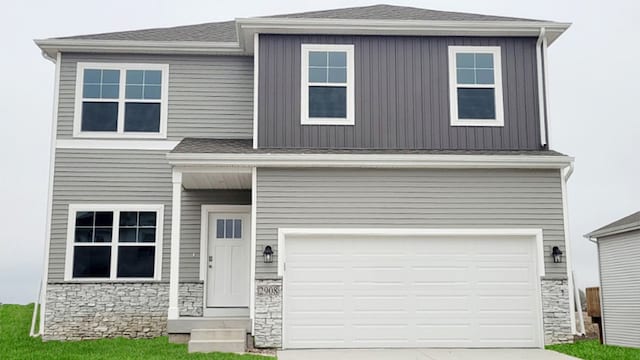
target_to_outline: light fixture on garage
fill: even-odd
[[[558,246],[554,246],[552,249],[552,254],[554,263],[561,263],[562,261],[562,257],[563,253]]]
[[[264,249],[263,254],[264,263],[272,263],[273,261],[273,251],[271,247],[272,246],[267,245]]]

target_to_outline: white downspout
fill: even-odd
[[[573,162],[561,171],[561,184],[563,207],[565,240],[566,266],[568,285],[571,327],[572,334],[577,334],[575,313],[576,311],[575,307],[574,286],[575,288],[574,279],[572,274],[571,249],[571,244],[569,232],[568,215],[567,181],[573,172],[574,168]]]
[[[579,322],[580,328],[578,334],[581,335],[585,335],[586,333],[584,323],[584,318],[582,308],[582,304],[581,300],[577,286],[574,286],[574,296],[576,300],[577,304],[577,311],[579,315]],[[575,281],[576,277],[574,272],[572,271],[573,280]]]
[[[543,46],[546,51],[546,35],[545,37],[546,29],[541,26],[539,36],[536,45],[537,74],[538,92],[539,115],[540,123],[540,142],[543,147],[547,145],[546,108],[546,99],[545,95],[546,91],[545,80],[546,74],[545,67],[543,63]]]

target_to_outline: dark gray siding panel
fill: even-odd
[[[180,271],[180,281],[199,281],[201,223],[201,205],[208,205],[226,204],[235,205],[251,205],[251,190],[186,190],[182,192],[182,212]]]
[[[171,234],[172,186],[171,169],[166,160],[166,153],[161,151],[103,150],[79,150],[57,149],[56,156],[53,196],[53,204],[49,266],[49,281],[60,281],[64,279],[64,272],[67,238],[68,204],[164,204],[164,210],[162,281],[168,281],[169,277]],[[251,191],[214,190],[198,191],[183,190],[182,197],[180,276],[181,281],[199,281],[200,213],[202,204],[251,204]]]
[[[605,336],[607,344],[630,347],[640,347],[640,308],[638,304],[640,300],[640,231],[632,231],[598,239],[602,305]]]
[[[538,149],[540,145],[539,120],[538,113],[535,38],[401,37],[356,36],[260,35],[259,83],[259,147],[412,148],[417,149]],[[355,107],[356,117],[354,126],[336,126],[300,125],[300,47],[301,43],[346,43],[355,45]],[[452,127],[449,120],[448,45],[500,46],[502,50],[502,65],[505,127]]]
[[[277,254],[277,228],[369,228],[543,228],[546,274],[551,278],[566,278],[566,263],[554,264],[549,255],[553,246],[558,246],[564,251],[563,209],[560,171],[550,170],[386,170],[310,169],[306,170],[286,169],[259,169],[257,175],[257,218],[256,277],[270,277],[276,275],[276,263],[263,264],[261,252],[265,245],[271,245]]]
[[[183,56],[137,55],[63,54],[60,76],[59,109],[57,139],[67,139],[72,138],[75,98],[76,66],[78,62],[160,63],[169,64],[169,74],[168,139],[179,140],[185,137],[251,138],[253,122],[253,58],[236,56]]]

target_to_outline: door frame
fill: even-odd
[[[538,334],[540,343],[538,347],[544,349],[545,342],[544,331],[544,309],[542,295],[541,282],[545,275],[544,246],[543,229],[539,228],[278,228],[278,241],[277,272],[282,281],[281,301],[282,323],[281,348],[287,350],[285,325],[286,321],[286,286],[285,275],[286,254],[285,245],[287,235],[362,235],[385,235],[394,236],[411,235],[434,236],[471,236],[476,235],[513,236],[526,237],[535,242],[536,254],[536,268],[537,272],[536,291]]]
[[[237,213],[245,215],[248,217],[250,222],[253,222],[251,215],[252,205],[223,205],[203,204],[201,207],[201,223],[200,246],[200,279],[203,283],[203,315],[207,308],[208,280],[208,273],[207,269],[208,261],[207,257],[208,255],[209,215],[212,213]],[[251,242],[252,234],[248,234],[247,241]],[[251,269],[251,254],[249,254],[249,266]],[[249,246],[249,250],[251,253],[251,246]]]

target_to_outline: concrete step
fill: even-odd
[[[247,331],[251,331],[251,323],[248,317],[230,318],[226,318],[222,317],[218,318],[196,317],[189,318],[172,319],[168,319],[168,334],[189,334],[194,329],[238,329],[243,328]]]
[[[227,340],[244,341],[246,338],[247,331],[243,328],[239,329],[195,329],[191,331],[191,335],[190,340],[200,341],[201,340]]]
[[[245,352],[246,348],[246,344],[244,340],[190,340],[188,344],[188,349],[189,353],[199,352],[204,353],[212,352],[216,352],[239,353],[240,354]]]

